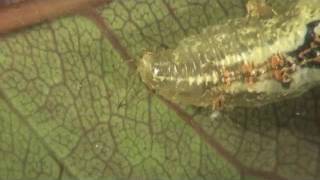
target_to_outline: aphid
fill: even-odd
[[[320,3],[315,0],[299,0],[290,11],[270,19],[252,18],[242,18],[230,20],[224,24],[205,28],[202,33],[187,37],[181,41],[175,49],[164,49],[154,52],[146,52],[138,62],[138,70],[142,79],[148,86],[159,94],[172,101],[187,105],[193,105],[203,107],[233,107],[238,106],[253,107],[298,96],[313,87],[320,83],[320,69],[314,64],[320,64]]]

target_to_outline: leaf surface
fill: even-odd
[[[200,32],[203,27],[224,22],[226,19],[245,16],[244,2],[231,0],[220,1],[196,0],[118,0],[92,10],[42,23],[21,31],[10,34],[0,40],[0,179],[173,179],[223,179],[227,180],[256,179],[272,179],[276,180],[295,179],[319,179],[319,124],[320,114],[318,105],[320,95],[318,87],[299,98],[252,109],[239,108],[229,112],[224,112],[222,117],[214,119],[210,118],[211,111],[183,107],[156,96],[145,87],[135,70],[135,62],[145,51],[166,47],[174,47],[183,37]],[[282,11],[290,1],[271,1],[277,11]]]

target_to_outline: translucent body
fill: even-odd
[[[249,19],[244,18],[231,20],[222,25],[208,27],[204,29],[202,33],[184,38],[175,49],[169,49],[146,53],[139,62],[138,67],[142,80],[151,88],[161,95],[173,101],[187,105],[204,106],[212,106],[215,99],[223,96],[227,103],[224,105],[229,107],[240,106],[257,106],[281,100],[285,98],[290,98],[295,97],[320,83],[320,70],[316,68],[305,68],[298,66],[295,72],[291,75],[292,81],[290,87],[286,88],[272,77],[272,73],[267,71],[270,69],[268,61],[272,55],[279,53],[287,53],[295,50],[304,43],[307,31],[306,24],[320,19],[320,6],[317,0],[300,0],[291,8],[290,12],[275,17],[271,19]],[[244,65],[256,68],[253,70],[264,72],[254,82],[249,84],[244,81],[242,73]],[[226,82],[226,73],[233,73],[231,77],[230,82]],[[292,61],[297,61],[293,57]]]

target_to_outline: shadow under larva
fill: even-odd
[[[320,4],[315,0],[298,0],[288,12],[277,15],[269,19],[255,18],[240,18],[230,20],[220,25],[206,27],[200,34],[190,36],[180,41],[176,48],[163,49],[158,51],[145,53],[138,63],[138,70],[144,83],[159,94],[172,101],[186,105],[192,105],[202,107],[254,107],[295,97],[318,85],[320,80]]]

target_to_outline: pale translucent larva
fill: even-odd
[[[290,11],[269,19],[251,19],[243,18],[230,20],[224,24],[205,28],[202,33],[187,37],[181,41],[175,49],[165,49],[154,52],[146,52],[138,62],[138,70],[143,81],[152,89],[169,100],[183,104],[205,107],[214,105],[222,97],[226,102],[224,106],[228,107],[243,106],[249,107],[257,106],[298,96],[313,87],[320,83],[320,68],[306,66],[296,53],[306,42],[309,31],[312,31],[315,35],[319,35],[320,3],[316,0],[299,0],[291,7]],[[290,84],[286,86],[278,80],[286,81],[287,75],[290,76]],[[283,76],[283,69],[290,74]],[[312,28],[306,26],[310,23],[314,24]],[[276,73],[281,74],[279,79]]]

